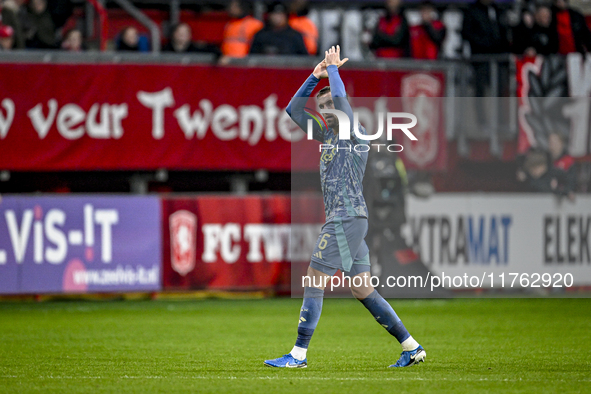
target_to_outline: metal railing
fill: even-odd
[[[95,10],[98,15],[100,32],[99,33],[99,47],[101,51],[106,51],[107,47],[108,22],[107,13],[102,3],[97,0],[89,0],[88,3]]]
[[[470,58],[455,61],[457,74],[454,84],[457,90],[454,95],[457,109],[461,109],[454,113],[456,131],[455,136],[458,143],[458,150],[461,156],[469,156],[469,140],[488,140],[491,155],[501,157],[503,153],[502,144],[503,140],[517,138],[517,108],[515,68],[514,58],[508,54],[503,55],[477,55]],[[467,110],[472,112],[467,114]]]

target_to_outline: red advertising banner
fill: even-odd
[[[290,281],[290,246],[291,228],[290,223],[291,199],[289,195],[275,195],[266,196],[227,197],[222,195],[162,199],[163,253],[163,285],[166,290],[208,289],[229,290],[268,290],[289,291]],[[324,218],[315,218],[319,222]]]
[[[305,136],[291,121],[284,110],[292,96],[312,70],[302,69],[279,69],[168,65],[132,65],[0,64],[0,128],[0,168],[23,171],[173,169],[202,170],[228,169],[241,170],[262,169],[290,171],[290,142],[301,140]],[[341,74],[350,97],[396,97],[402,95],[444,95],[444,74],[439,72],[424,73],[393,71],[343,69]],[[433,150],[434,145],[441,151],[446,149],[442,139],[439,144],[410,149],[421,153],[417,163],[407,159],[407,165],[425,168],[442,164],[441,155]],[[430,163],[420,165],[426,156]],[[433,137],[424,140],[433,142]]]

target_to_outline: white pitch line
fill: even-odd
[[[104,377],[98,376],[38,376],[37,379],[185,379],[189,380],[193,379],[204,380],[310,380],[333,381],[435,381],[446,381],[453,382],[462,381],[475,382],[479,381],[502,382],[539,382],[543,379],[538,380],[534,379],[511,379],[499,377],[500,378],[479,378],[475,379],[467,378],[459,378],[451,379],[447,378],[439,379],[433,379],[418,377],[411,377],[407,376],[374,378],[360,377],[339,377],[289,376],[271,376],[249,377],[223,376],[147,376],[131,376],[125,375],[123,376]],[[19,379],[32,379],[28,377],[13,375],[2,375],[0,379],[4,378]],[[591,382],[591,379],[583,379],[575,380],[569,379],[568,382]],[[559,382],[565,382],[568,380],[562,379],[552,381]]]

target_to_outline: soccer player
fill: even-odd
[[[340,48],[334,46],[325,52],[325,59],[316,66],[312,74],[299,89],[286,110],[295,122],[305,131],[310,116],[305,110],[305,102],[321,79],[328,78],[330,85],[320,90],[317,96],[319,109],[336,109],[345,112],[351,121],[350,139],[339,139],[338,120],[333,114],[324,115],[328,129],[313,122],[313,138],[334,149],[323,149],[320,161],[320,172],[326,219],[318,239],[307,274],[311,279],[304,289],[303,305],[301,309],[296,343],[290,353],[276,359],[266,360],[265,365],[273,367],[307,368],[307,349],[321,314],[325,287],[328,280],[339,270],[352,278],[351,283],[356,283],[353,278],[360,275],[362,286],[351,286],[352,293],[385,329],[399,341],[403,350],[398,361],[389,367],[406,367],[425,361],[426,352],[409,333],[391,306],[369,283],[370,262],[368,248],[364,240],[368,227],[368,216],[366,204],[362,192],[362,183],[368,156],[367,149],[352,149],[356,145],[367,144],[353,133],[353,114],[338,70],[348,59],[340,60]],[[360,134],[366,134],[364,128],[359,124]]]

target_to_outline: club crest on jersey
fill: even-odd
[[[173,269],[181,275],[184,276],[194,269],[196,261],[196,241],[197,219],[193,213],[185,210],[179,210],[170,215],[169,220],[171,243],[171,265]]]
[[[321,144],[321,149],[322,153],[320,161],[326,164],[333,160],[338,150],[337,146],[332,145],[332,139],[328,139],[325,144]],[[328,149],[322,149],[323,146],[331,147]]]

